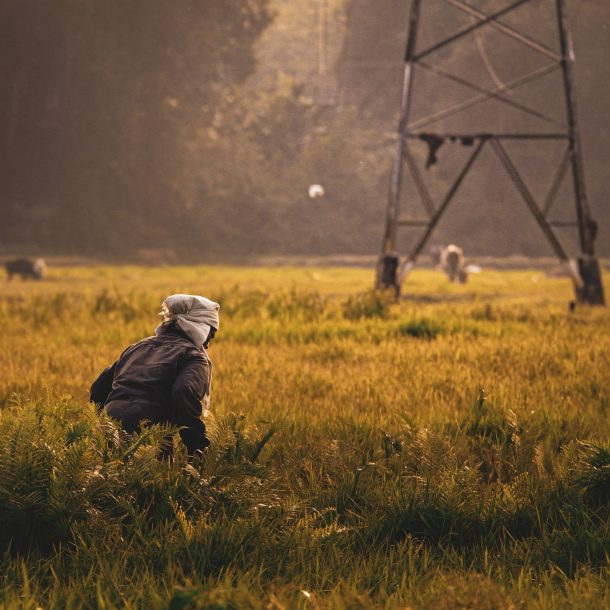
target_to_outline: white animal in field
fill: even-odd
[[[47,268],[47,266],[45,260],[41,258],[37,258],[34,262],[33,264],[33,268],[36,274],[39,278],[41,278],[45,275]]]
[[[468,271],[464,263],[464,257],[462,248],[453,244],[450,244],[443,249],[441,253],[440,263],[443,270],[447,275],[451,282],[466,283],[468,276]]]

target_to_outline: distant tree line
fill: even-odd
[[[206,131],[218,122],[233,87],[244,80],[254,69],[253,45],[270,20],[266,0],[60,0],[3,0],[0,7],[0,189],[0,203],[4,220],[0,234],[3,249],[32,249],[103,256],[128,254],[141,247],[183,247],[192,251],[213,246],[212,227],[200,212],[217,180],[208,156]]]

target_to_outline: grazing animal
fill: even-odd
[[[14,275],[20,275],[23,280],[30,279],[38,280],[42,279],[46,270],[46,262],[41,258],[36,259],[22,258],[18,258],[7,262],[4,264],[8,279],[11,280]]]
[[[443,270],[447,275],[451,282],[455,282],[466,283],[468,277],[468,273],[464,264],[463,249],[453,244],[449,244],[441,253],[441,265]]]

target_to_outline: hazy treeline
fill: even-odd
[[[2,207],[8,222],[3,224],[3,242],[58,251],[101,255],[128,254],[140,247],[176,247],[192,239],[200,248],[205,233],[211,229],[210,214],[201,214],[201,207],[216,200],[215,156],[205,130],[213,126],[232,88],[254,70],[253,44],[270,19],[265,0],[134,0],[127,3],[114,0],[52,0],[42,3],[32,0],[2,0],[0,26],[2,146],[1,159]],[[236,198],[222,197],[223,204]]]
[[[0,229],[0,253],[80,254],[113,259],[133,258],[143,249],[160,250],[168,261],[225,259],[265,253],[372,253],[379,248],[393,145],[389,136],[396,126],[408,3],[401,0],[384,0],[374,12],[365,0],[328,0],[322,4],[281,0],[134,0],[127,4],[113,0],[0,1],[0,206],[4,217]],[[461,199],[438,229],[437,240],[462,242],[469,252],[549,254],[539,230],[516,195],[493,175],[499,168],[483,165],[484,171],[470,180]],[[599,128],[610,92],[599,63],[609,49],[602,27],[610,21],[610,8],[588,2],[580,14],[576,39],[578,82],[589,193],[594,214],[601,226],[599,250],[607,255],[610,217],[604,204],[607,131]],[[516,154],[536,195],[542,197],[550,179],[534,161],[558,153],[539,149]],[[425,174],[435,196],[441,195],[455,170],[449,144],[439,152],[441,162]],[[499,77],[510,80],[499,53],[508,50],[492,38],[484,40]],[[447,65],[470,61],[468,47],[455,47],[440,58]],[[557,209],[562,221],[571,214],[568,180]],[[452,26],[453,13],[433,14],[438,34]],[[421,113],[439,110],[448,100],[431,98],[419,101]],[[562,116],[555,95],[541,96],[544,110]],[[323,199],[308,200],[307,187],[320,182],[327,192]],[[533,35],[537,31],[521,11],[516,23]],[[486,11],[495,6],[493,0],[479,3]],[[422,160],[427,152],[421,145],[415,152]],[[416,203],[407,189],[409,207]]]

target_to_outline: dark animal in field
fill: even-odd
[[[463,250],[458,246],[450,244],[441,252],[441,265],[443,270],[447,275],[451,282],[455,282],[466,283],[468,277],[468,273],[464,264]]]
[[[40,258],[36,259],[23,258],[19,258],[6,262],[4,265],[7,275],[8,280],[11,280],[14,275],[20,275],[23,280],[30,279],[38,280],[42,279],[46,270],[46,264],[44,260]]]

